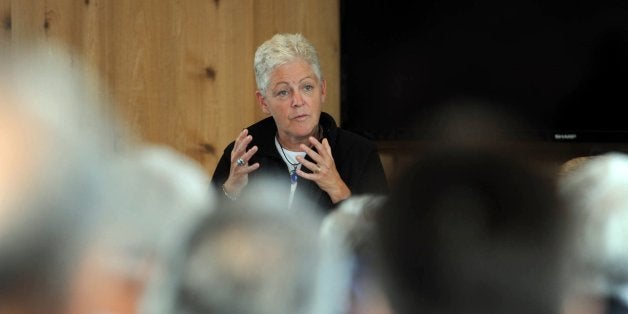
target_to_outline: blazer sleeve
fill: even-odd
[[[211,187],[217,190],[219,195],[225,195],[222,191],[222,186],[229,176],[231,159],[231,153],[233,149],[235,142],[232,142],[225,148],[221,157],[218,162],[211,179]]]

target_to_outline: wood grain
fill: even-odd
[[[314,0],[296,1],[280,0],[258,1],[251,0],[229,1],[188,0],[184,1],[140,0],[129,1],[110,0],[0,0],[0,15],[3,27],[0,36],[3,47],[24,47],[33,43],[48,45],[62,44],[73,52],[73,59],[85,60],[102,80],[101,95],[110,101],[112,111],[119,115],[133,132],[146,141],[170,146],[199,162],[211,175],[224,147],[231,142],[242,128],[264,117],[255,100],[255,84],[253,70],[253,55],[256,47],[277,32],[300,32],[313,42],[319,50],[324,74],[328,82],[328,97],[323,109],[339,120],[339,61],[339,2],[335,0]]]

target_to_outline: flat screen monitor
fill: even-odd
[[[503,130],[508,136],[545,141],[590,142],[628,142],[628,117],[624,114],[628,99],[628,1],[534,1],[530,0],[494,1],[435,0],[426,1],[365,0],[361,1],[341,0],[341,126],[375,140],[429,140],[430,135],[421,123],[443,104],[468,99],[491,104],[495,110],[515,117],[524,123]]]

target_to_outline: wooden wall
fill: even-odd
[[[0,0],[1,42],[10,47],[20,47],[34,41],[45,45],[59,42],[94,66],[103,80],[103,91],[112,101],[112,106],[129,124],[131,129],[147,141],[171,146],[201,163],[210,176],[224,148],[242,128],[264,117],[254,98],[255,85],[252,62],[256,47],[277,32],[301,32],[318,47],[324,73],[328,81],[328,97],[323,109],[339,120],[340,53],[339,0],[187,0],[179,1],[157,0]]]

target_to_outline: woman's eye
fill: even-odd
[[[280,97],[284,97],[288,95],[288,91],[286,90],[281,90],[277,92],[276,95]]]
[[[308,91],[312,91],[314,88],[314,86],[310,84],[308,84],[304,86],[304,90]]]

